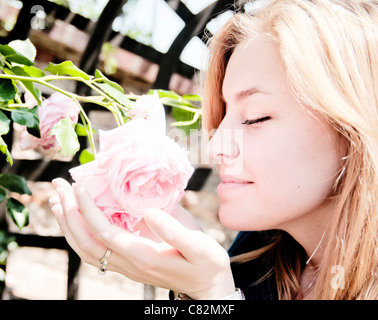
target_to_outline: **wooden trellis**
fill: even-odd
[[[180,0],[165,0],[185,23],[185,26],[174,41],[168,51],[164,54],[123,35],[119,47],[158,65],[159,69],[155,81],[151,84],[151,88],[168,89],[172,75],[176,73],[186,78],[191,79],[197,70],[190,66],[180,61],[180,55],[187,44],[195,35],[202,39],[206,31],[206,24],[212,19],[227,9],[232,9],[235,0],[217,0],[197,14],[193,14]],[[0,39],[3,44],[16,39],[24,39],[29,37],[31,31],[29,22],[32,17],[31,8],[36,5],[42,6],[46,14],[55,19],[65,20],[70,15],[69,22],[80,30],[89,33],[88,41],[83,52],[80,53],[79,68],[92,75],[99,64],[99,57],[103,43],[120,35],[111,29],[112,24],[127,0],[110,0],[96,23],[76,14],[72,14],[68,9],[46,0],[24,0],[22,8],[19,13],[16,25],[6,38]],[[0,167],[3,173],[13,173],[23,176],[28,180],[39,181],[49,181],[58,176],[71,180],[68,171],[71,167],[78,165],[78,153],[71,162],[36,160],[15,159],[12,168],[5,161],[4,157],[0,157]],[[13,233],[19,246],[26,246],[62,249],[68,252],[69,261],[68,268],[67,299],[77,299],[77,277],[80,264],[80,259],[67,243],[64,237],[56,237],[15,233]],[[188,185],[188,190],[200,191],[211,170],[207,168],[197,168]],[[0,230],[9,230],[4,212],[0,212]],[[154,298],[154,291],[152,287],[145,286],[145,298]],[[12,145],[13,135],[11,131],[5,138],[8,146]],[[85,94],[86,88],[77,86],[76,93]],[[86,141],[82,140],[80,145],[84,148]]]

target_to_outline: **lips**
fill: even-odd
[[[254,182],[247,180],[236,177],[223,175],[220,175],[220,177],[222,181],[222,183],[227,184],[250,184]]]
[[[231,176],[221,175],[220,175],[222,182],[218,185],[217,190],[218,193],[221,198],[228,197],[235,191],[236,192],[253,184],[253,182],[240,178]]]

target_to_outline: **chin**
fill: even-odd
[[[253,231],[254,229],[249,228],[250,223],[248,223],[245,220],[243,216],[242,211],[238,210],[238,211],[230,209],[224,206],[221,206],[219,210],[219,221],[228,229],[236,231]],[[234,213],[237,212],[237,215]],[[244,216],[247,215],[246,213]]]
[[[259,231],[266,230],[270,228],[266,223],[263,223],[263,219],[257,217],[255,213],[249,212],[243,212],[242,210],[230,209],[226,207],[221,205],[219,212],[219,219],[222,225],[231,230],[236,231]]]

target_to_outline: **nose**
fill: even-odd
[[[207,147],[207,151],[210,158],[216,161],[220,161],[221,163],[228,162],[236,158],[240,155],[240,149],[242,138],[242,129],[228,128],[221,124],[209,142]]]

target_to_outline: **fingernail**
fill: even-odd
[[[57,187],[56,190],[61,201],[62,199],[63,201],[64,194],[61,187]]]
[[[60,201],[60,199],[58,195],[54,195],[53,197],[52,195],[49,199],[49,203],[54,205],[55,204],[59,203]]]
[[[55,205],[51,207],[51,210],[56,217],[58,214],[57,206]]]

